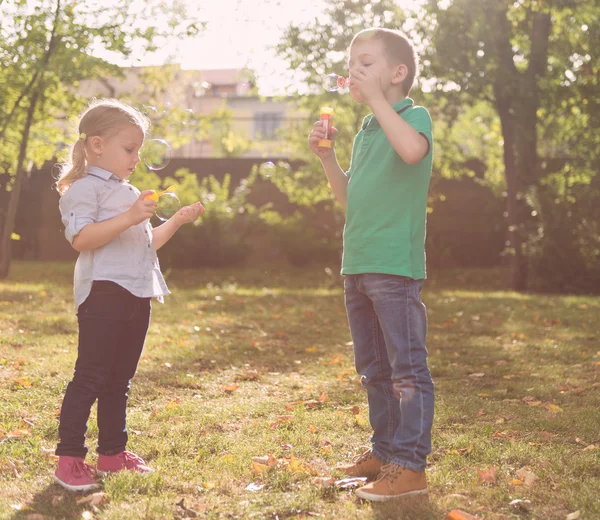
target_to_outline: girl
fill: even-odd
[[[195,221],[205,209],[199,202],[181,209],[168,221],[153,230],[149,221],[157,204],[152,200],[144,200],[153,190],[140,192],[126,181],[140,161],[139,152],[150,123],[136,109],[114,100],[98,100],[83,113],[79,123],[79,138],[72,147],[70,164],[64,165],[56,186],[61,196],[59,205],[67,239],[80,254],[75,267],[74,290],[79,328],[78,356],[72,381],[68,384],[60,415],[59,441],[56,453],[59,457],[55,480],[70,491],[84,491],[99,487],[94,478],[96,471],[83,461],[88,451],[84,444],[88,418],[93,404],[98,399],[97,418],[99,431],[97,472],[104,473],[127,469],[145,473],[152,471],[141,458],[125,450],[128,438],[126,428],[126,406],[131,379],[135,373],[149,325],[152,296],[162,302],[168,290],[160,270],[156,251],[170,239],[182,224]]]

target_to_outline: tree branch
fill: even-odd
[[[12,119],[20,105],[21,101],[25,98],[36,83],[40,74],[43,74],[57,43],[59,42],[61,37],[57,35],[57,27],[61,11],[61,0],[57,0],[57,5],[54,18],[53,27],[47,50],[40,64],[40,67],[37,69],[29,83],[21,93],[6,118],[0,131],[0,140],[3,139],[5,133]]]

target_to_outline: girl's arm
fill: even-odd
[[[139,198],[131,207],[131,208],[123,213],[105,221],[87,224],[74,238],[72,244],[75,249],[80,252],[96,249],[108,243],[125,230],[134,225],[138,224],[151,217],[157,204],[152,200],[144,200],[144,197],[151,193],[151,189],[141,193]]]
[[[181,208],[174,216],[164,223],[152,230],[153,243],[156,250],[160,249],[163,245],[169,241],[182,224],[193,222],[206,210],[198,201],[192,205]]]

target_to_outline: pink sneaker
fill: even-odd
[[[147,466],[144,460],[134,454],[127,451],[111,456],[99,454],[97,465],[97,472],[101,475],[116,472],[123,470],[129,470],[144,474],[152,472],[151,468]]]
[[[92,467],[85,463],[83,458],[79,457],[64,456],[60,456],[54,477],[57,483],[69,491],[86,491],[99,488],[100,486],[94,479],[95,471]]]

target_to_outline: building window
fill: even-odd
[[[283,113],[255,113],[254,118],[254,135],[255,139],[272,140],[276,139],[276,131],[282,127],[284,119]]]

